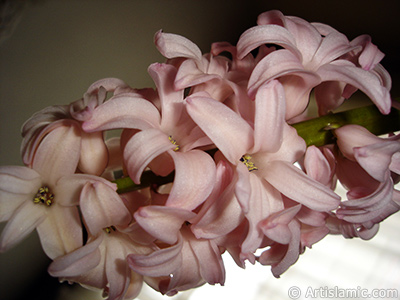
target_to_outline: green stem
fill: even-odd
[[[352,124],[356,124],[364,127],[376,135],[380,135],[400,130],[400,111],[393,108],[391,112],[387,115],[382,115],[374,104],[366,107],[357,108],[338,113],[331,114],[321,117],[297,123],[291,125],[296,129],[298,133],[306,142],[307,146],[315,145],[319,147],[325,145],[335,143],[335,138],[333,134],[333,130],[345,125]],[[118,189],[118,193],[123,193],[148,187],[154,184],[161,185],[172,182],[174,178],[174,172],[165,177],[155,175],[150,171],[145,171],[141,178],[141,184],[137,185],[128,177],[121,178],[114,181],[117,185]]]
[[[146,187],[150,187],[153,184],[161,185],[165,184],[170,183],[173,181],[174,177],[174,172],[172,172],[168,175],[164,177],[163,176],[159,176],[150,171],[146,171],[142,173],[140,184],[135,184],[130,177],[125,177],[117,179],[114,181],[117,185],[118,190],[116,191],[119,193],[124,193],[132,191],[134,191],[142,189]]]
[[[306,141],[307,146],[315,145],[316,146],[321,146],[334,143],[334,137],[332,129],[336,129],[345,125],[352,124],[363,126],[372,133],[376,135],[380,135],[400,130],[400,111],[396,109],[392,108],[391,112],[387,115],[381,114],[377,107],[373,105],[361,107],[338,113],[332,114],[298,123],[292,125],[297,131],[299,135]]]

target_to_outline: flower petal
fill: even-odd
[[[271,214],[283,209],[283,203],[281,195],[278,191],[262,178],[259,177],[253,173],[250,173],[249,179],[251,188],[251,192],[248,206],[248,210],[245,214],[249,225],[248,233],[241,246],[242,256],[248,257],[260,247],[264,237],[264,235],[258,224]]]
[[[40,174],[45,184],[52,185],[62,176],[75,173],[79,161],[81,140],[79,130],[76,125],[72,124],[71,126],[61,126],[56,128],[46,135],[39,146],[33,160],[32,168]]]
[[[189,210],[193,210],[206,200],[206,199],[210,194],[214,186],[216,177],[216,168],[215,163],[210,155],[200,150],[192,150],[188,152],[169,152],[173,159],[175,164],[175,177],[173,186],[166,204],[168,206],[181,208]]]
[[[42,181],[40,175],[35,170],[21,166],[0,166],[0,222],[8,220],[17,208],[26,201],[32,201],[33,198],[38,189],[41,185]]]
[[[328,215],[326,213],[320,212],[310,209],[306,206],[302,206],[302,207],[296,216],[297,219],[303,224],[315,227],[322,227],[325,225],[325,221]]]
[[[288,225],[300,210],[302,205],[295,205],[295,206],[288,208],[278,212],[271,215],[266,219],[260,222],[258,225],[266,236],[275,241],[281,244],[288,244],[292,236],[291,232]]]
[[[97,90],[98,90],[102,87],[107,91],[114,91],[119,88],[121,89],[130,87],[122,80],[117,78],[105,78],[97,81],[92,84],[91,84],[86,93],[92,93]]]
[[[277,81],[274,80],[260,87],[257,93],[255,101],[256,103],[256,111],[254,125],[254,147],[251,153],[262,151],[275,152],[279,149],[282,143],[283,135],[283,125],[285,121],[285,99],[284,90],[281,84]]]
[[[90,234],[95,235],[99,234],[105,228],[112,226],[127,226],[132,218],[130,212],[124,204],[122,200],[116,192],[116,190],[98,181],[93,183],[87,182],[83,187],[80,198],[80,206],[82,214]]]
[[[296,220],[292,220],[288,226],[291,232],[292,237],[288,245],[288,249],[285,255],[279,263],[272,265],[271,270],[272,274],[277,278],[279,278],[281,274],[285,272],[288,268],[296,262],[299,256],[300,242],[300,224]]]
[[[329,230],[326,226],[322,226],[320,227],[306,227],[302,228],[301,233],[301,243],[302,247],[307,247],[311,249],[312,245],[316,243],[326,236],[328,233],[329,235]]]
[[[354,148],[354,154],[357,161],[362,167],[370,175],[375,179],[381,182],[385,180],[386,174],[392,161],[392,156],[396,153],[400,152],[400,141],[382,141],[381,143],[373,144],[358,148]]]
[[[81,275],[89,271],[95,267],[99,264],[101,258],[101,254],[99,250],[99,246],[103,239],[103,235],[100,236],[90,241],[84,246],[77,249],[65,255],[55,258],[53,262],[49,265],[48,271],[51,276],[58,277],[72,277]]]
[[[302,57],[299,51],[296,46],[296,42],[293,36],[287,29],[277,25],[271,24],[263,25],[255,26],[245,31],[240,37],[237,44],[238,58],[241,59],[253,50],[258,47],[265,44],[276,44],[288,49],[300,59]]]
[[[81,148],[80,159],[78,167],[81,172],[97,175],[101,175],[106,167],[108,162],[109,156],[107,148],[105,144],[102,132],[88,133],[82,131]]]
[[[166,64],[155,63],[149,66],[148,71],[156,85],[160,100],[161,106],[161,127],[164,132],[172,132],[175,127],[176,127],[178,122],[181,121],[181,115],[184,108],[183,97],[184,90],[175,90],[174,83],[177,72],[176,68],[174,66]]]
[[[306,65],[314,56],[321,44],[322,38],[318,30],[307,21],[301,18],[294,16],[286,16],[284,20],[284,25],[295,39],[297,48],[300,52],[302,56],[301,55],[302,62]]]
[[[33,169],[22,166],[0,166],[0,190],[5,191],[12,193],[31,194],[35,193],[38,187],[41,183],[41,179],[39,174]]]
[[[300,121],[304,119],[304,116],[302,116],[306,111],[309,104],[312,89],[320,84],[321,79],[318,74],[307,71],[308,72],[292,72],[289,76],[289,74],[278,79],[282,84],[285,90],[286,104],[286,119],[291,123],[297,122],[295,118],[299,117]],[[294,119],[296,121],[291,121]]]
[[[16,194],[7,192],[0,190],[0,222],[6,221],[10,219],[10,218],[13,214],[18,208],[19,206],[28,201],[32,201],[34,194],[33,195],[21,194]]]
[[[248,123],[226,105],[208,97],[201,93],[201,94],[189,96],[186,100],[186,107],[189,114],[198,125],[213,142],[217,147],[231,163],[236,165],[241,157],[249,151],[253,145],[253,130]]]
[[[182,258],[181,253],[183,245],[182,237],[180,236],[178,240],[177,244],[170,247],[157,250],[147,255],[131,254],[127,256],[127,261],[131,269],[136,272],[142,275],[147,276],[153,277],[162,276],[168,276],[180,267],[182,263]]]
[[[330,160],[325,156],[319,148],[312,145],[312,146],[308,147],[304,157],[304,165],[306,172],[310,177],[319,182],[329,187],[332,183],[332,179],[334,175],[334,170],[331,168],[334,168],[335,161],[332,152],[327,152],[333,156],[329,156]]]
[[[302,139],[294,128],[286,124],[283,124],[283,137],[281,146],[278,151],[270,153],[271,152],[260,152],[251,155],[257,163],[257,165],[259,168],[258,172],[264,174],[264,172],[269,172],[267,164],[271,161],[279,160],[294,163],[300,159],[304,154],[306,149],[306,145],[304,139]],[[260,175],[261,177],[264,175]]]
[[[37,146],[44,136],[54,128],[63,124],[68,115],[68,105],[56,105],[47,107],[37,112],[22,125],[21,134],[23,138],[20,149],[21,154],[24,164],[31,167],[32,160],[36,150]]]
[[[314,88],[314,95],[318,108],[318,115],[325,115],[333,111],[337,108],[343,103],[345,99],[343,95],[344,88],[346,87],[346,83],[335,81],[327,81],[323,82]]]
[[[383,140],[371,133],[366,128],[359,125],[352,124],[350,125],[346,125],[334,130],[334,133],[337,138],[337,144],[340,150],[345,157],[353,161],[355,160],[354,153],[354,147],[363,147],[367,145],[379,143],[383,141]]]
[[[72,251],[82,246],[83,242],[82,224],[77,207],[64,207],[56,204],[49,208],[45,207],[45,209],[52,209],[51,213],[47,214],[45,219],[37,227],[38,234],[44,251],[49,258],[53,259]]]
[[[226,162],[222,161],[217,164],[217,175],[216,184],[212,193],[203,205],[198,214],[196,219],[191,221],[192,224],[191,229],[193,233],[198,239],[202,238],[211,239],[221,236],[224,236],[239,226],[243,219],[243,216],[241,208],[234,194],[234,190],[236,181],[233,177],[232,171]]]
[[[382,114],[387,114],[390,112],[391,104],[391,99],[389,91],[386,87],[382,86],[380,79],[376,74],[362,69],[355,66],[348,61],[338,60],[323,66],[318,69],[318,73],[321,77],[323,81],[340,81],[351,85],[365,93],[379,109]]]
[[[134,215],[135,219],[140,226],[157,239],[164,242],[168,244],[174,244],[177,242],[179,235],[179,231],[182,226],[184,222],[189,220],[195,216],[195,213],[192,212],[185,209],[171,207],[165,206],[160,206],[152,205],[141,207]]]
[[[131,270],[125,260],[125,259],[128,254],[126,247],[124,247],[124,241],[116,238],[117,246],[111,246],[112,242],[108,240],[107,246],[107,250],[105,254],[105,267],[104,271],[108,282],[108,287],[107,291],[109,299],[123,299],[127,290],[128,289],[131,277]]]
[[[264,12],[257,16],[257,24],[260,25],[264,25],[273,24],[278,25],[284,27],[286,22],[284,21],[286,21],[285,17],[281,11],[277,10],[271,10]]]
[[[129,140],[124,149],[123,155],[125,160],[127,170],[129,175],[135,183],[140,184],[140,178],[144,170],[152,160],[166,151],[175,149],[176,145],[171,142],[166,134],[158,129],[147,129],[137,133]]]
[[[237,180],[235,180],[234,192],[238,202],[244,214],[248,214],[249,208],[250,198],[253,191],[252,190],[251,181],[252,175],[244,164],[239,164],[236,168]]]
[[[179,57],[190,58],[200,60],[202,56],[201,51],[196,44],[184,37],[176,34],[165,33],[161,30],[156,33],[154,38],[155,44],[157,48],[163,56],[170,59]]]
[[[385,181],[381,183],[375,191],[369,195],[361,198],[345,201],[341,203],[341,207],[337,211],[337,215],[339,218],[352,223],[357,223],[357,224],[369,221],[378,216],[384,211],[386,207],[390,202],[392,198],[393,192],[393,183],[390,178]]]
[[[339,57],[359,47],[356,46],[352,46],[345,35],[337,31],[333,31],[323,37],[323,38],[309,65],[306,66],[307,70],[309,68],[315,70],[320,66],[327,64],[333,61]]]
[[[175,87],[178,89],[184,89],[188,87],[195,86],[215,78],[221,78],[216,74],[208,74],[211,72],[205,73],[199,69],[198,63],[194,60],[184,60],[179,67],[178,73],[177,73],[175,81]]]
[[[199,263],[200,273],[201,277],[205,279],[209,284],[214,285],[217,283],[221,284],[223,287],[225,280],[225,270],[220,251],[217,245],[213,241],[207,240],[199,240],[192,237],[189,241],[190,246]]]
[[[156,107],[148,100],[140,98],[135,94],[124,93],[115,96],[96,108],[93,113],[92,118],[82,124],[82,129],[88,132],[123,128],[142,129],[151,128],[153,127],[158,128],[160,123],[160,114]]]
[[[384,58],[384,54],[379,50],[377,46],[372,43],[371,38],[369,35],[362,35],[357,37],[351,41],[351,44],[356,46],[359,45],[363,47],[362,53],[360,55],[358,60],[361,66],[364,70],[369,70],[374,69],[377,64]]]
[[[298,168],[287,162],[281,161],[271,161],[268,166],[268,172],[264,173],[264,176],[266,180],[283,194],[297,202],[317,211],[329,211],[337,208],[340,201],[340,197],[327,187],[309,177]]]
[[[101,182],[101,184],[108,186],[110,189],[115,190],[117,189],[117,185],[103,178],[94,175],[84,174],[74,174],[70,175],[67,175],[60,178],[57,183],[56,188],[57,203],[63,206],[78,206],[81,192],[85,184],[89,183],[93,184]]]
[[[27,201],[17,208],[14,213],[8,221],[5,227],[2,232],[0,239],[0,252],[5,252],[11,248],[30,234],[39,224],[43,222],[46,217],[45,211],[46,207],[39,207],[39,205],[35,205],[32,201]]]
[[[371,192],[371,191],[376,189],[380,182],[377,181],[368,174],[357,162],[347,159],[343,156],[336,156],[337,160],[336,175],[342,185],[348,190],[352,190],[355,188],[363,187],[367,189]]]
[[[272,79],[296,72],[297,73],[302,72],[307,73],[303,66],[300,59],[290,51],[285,49],[281,49],[273,52],[269,54],[265,57],[257,64],[252,72],[248,82],[248,91],[250,98],[254,98],[257,89],[264,83]]]

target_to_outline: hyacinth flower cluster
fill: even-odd
[[[23,126],[21,152],[24,166],[0,166],[0,221],[7,221],[0,240],[0,250],[6,252],[36,228],[45,254],[52,260],[48,272],[62,281],[75,282],[85,287],[101,289],[108,299],[133,299],[140,293],[143,282],[167,296],[208,283],[224,285],[225,273],[222,253],[229,253],[240,268],[247,262],[271,266],[272,274],[277,278],[298,260],[299,255],[329,234],[339,234],[347,238],[371,239],[377,232],[380,222],[400,209],[400,193],[395,187],[400,173],[400,142],[393,126],[378,132],[358,124],[341,124],[338,116],[331,113],[359,89],[374,103],[365,112],[381,118],[396,113],[390,96],[391,78],[381,64],[383,54],[366,34],[349,41],[345,36],[328,25],[308,22],[298,17],[284,16],[280,11],[269,11],[260,15],[255,26],[244,32],[235,46],[224,41],[212,44],[210,52],[205,54],[188,38],[160,31],[155,34],[155,45],[167,61],[150,65],[148,71],[156,88],[132,88],[120,79],[106,78],[93,83],[80,99],[67,105],[52,106],[35,113]],[[318,109],[318,118],[307,120],[312,93]],[[339,181],[348,191],[344,200],[334,192]],[[322,119],[323,125],[314,132],[306,126],[316,126]],[[321,132],[326,141],[314,141]]]

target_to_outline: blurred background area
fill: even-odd
[[[23,123],[35,112],[50,105],[67,104],[80,98],[93,81],[108,77],[116,77],[137,88],[154,86],[146,70],[151,63],[165,61],[153,44],[153,36],[160,29],[185,36],[198,45],[204,53],[209,52],[211,43],[225,40],[235,45],[241,33],[255,25],[257,16],[264,11],[277,9],[288,15],[296,15],[309,21],[327,23],[352,39],[361,34],[370,34],[374,43],[386,54],[381,64],[392,74],[393,84],[392,95],[398,98],[400,91],[400,27],[398,23],[400,12],[400,0],[311,1],[267,0],[263,1],[213,0],[190,1],[186,0],[82,0],[0,0],[0,165],[22,165],[19,150],[21,141],[20,130]],[[307,286],[320,287],[327,286],[375,288],[400,288],[400,243],[397,232],[400,227],[400,218],[396,215],[385,221],[380,232],[372,241],[346,240],[340,237],[330,237],[319,243],[305,253],[293,267],[279,279],[272,278],[269,267],[250,266],[244,271],[232,265],[227,257],[227,287],[205,287],[178,295],[176,299],[218,299],[222,297],[238,299],[288,299],[288,288],[296,284],[304,291]],[[102,299],[97,293],[87,292],[78,286],[60,285],[57,280],[47,275],[46,271],[49,261],[42,252],[36,232],[10,251],[0,255],[0,300],[31,299]],[[139,299],[143,300],[164,298],[145,289]]]

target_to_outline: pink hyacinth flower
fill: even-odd
[[[130,254],[127,259],[132,270],[144,276],[146,283],[163,294],[171,296],[181,291],[197,287],[207,282],[213,285],[218,283],[223,285],[225,280],[225,270],[220,251],[217,246],[212,240],[200,239],[195,238],[188,228],[185,225],[180,232],[176,244],[166,248],[161,248],[150,254],[144,255]]]
[[[235,194],[250,225],[249,234],[242,246],[243,257],[253,260],[251,255],[260,245],[264,235],[257,226],[260,221],[266,218],[271,214],[282,209],[283,205],[280,193],[312,209],[320,211],[336,209],[340,198],[330,190],[318,182],[310,178],[292,164],[306,151],[304,141],[299,137],[294,129],[285,123],[285,99],[282,85],[277,81],[271,81],[260,88],[256,97],[255,104],[254,129],[243,119],[228,107],[204,94],[193,95],[187,98],[187,110],[193,119],[215,144],[225,157],[236,169],[238,177],[235,187]],[[286,185],[289,180],[290,186]]]
[[[1,185],[0,198],[1,221],[8,221],[2,233],[0,241],[0,251],[6,251],[26,236],[36,228],[43,248],[46,254],[53,259],[74,250],[82,245],[82,229],[77,206],[62,206],[62,198],[69,195],[58,183],[63,176],[73,174],[76,170],[80,154],[80,146],[79,129],[75,126],[59,126],[45,136],[38,147],[32,162],[32,168],[15,166],[0,168],[0,181]]]
[[[215,99],[222,102],[226,100],[233,95],[243,97],[246,93],[242,85],[242,81],[247,81],[250,74],[255,64],[255,60],[248,56],[244,59],[237,59],[237,48],[225,42],[215,43],[211,44],[211,52],[203,55],[197,45],[185,38],[176,34],[166,33],[160,31],[155,34],[155,43],[160,53],[169,59],[168,63],[175,65],[178,69],[177,75],[174,84],[176,89],[181,89],[190,88],[190,94],[201,91],[206,91]],[[224,56],[218,54],[225,52],[232,54],[232,60]]]
[[[356,125],[347,125],[335,130],[338,145],[341,151],[348,159],[357,161],[368,174],[378,181],[384,181],[386,177],[387,172],[392,171],[399,174],[400,168],[400,159],[399,161],[400,146],[399,135],[388,138],[381,138],[374,135],[362,126]]]
[[[143,281],[142,276],[132,271],[127,264],[125,260],[128,255],[132,253],[145,254],[150,252],[151,248],[134,242],[128,235],[121,232],[116,229],[110,228],[101,232],[96,236],[91,236],[86,245],[54,260],[48,270],[51,275],[55,277],[59,277],[62,281],[67,280],[71,282],[77,282],[85,286],[103,290],[103,295],[108,296],[107,300],[115,300],[132,299],[138,296],[141,289]]]
[[[131,271],[125,260],[130,253],[145,254],[150,253],[154,247],[153,245],[141,245],[131,238],[130,234],[125,231],[132,221],[132,214],[121,197],[116,193],[117,185],[102,178],[85,174],[77,174],[60,178],[59,185],[64,189],[70,191],[70,197],[63,198],[63,204],[68,205],[79,204],[83,220],[89,236],[85,245],[60,257],[56,258],[49,267],[49,273],[63,281],[76,282],[86,286],[102,289],[104,295],[107,295],[109,300],[131,299],[137,296],[141,289],[143,280],[142,276]]]
[[[398,140],[398,136],[393,136],[389,138],[381,138],[374,135],[364,128],[358,125],[346,125],[334,131],[337,138],[337,143],[341,152],[337,157],[338,165],[337,175],[342,184],[349,190],[347,194],[348,200],[343,202],[336,213],[337,217],[345,221],[355,224],[359,224],[368,230],[384,219],[395,212],[400,208],[397,202],[397,194],[393,185],[392,172],[398,174],[400,144]]]
[[[258,19],[258,25],[245,31],[240,38],[237,45],[239,57],[244,57],[252,50],[266,43],[279,45],[284,48],[265,56],[256,66],[249,80],[248,87],[250,96],[254,97],[257,90],[264,82],[277,78],[283,83],[288,100],[286,118],[290,119],[302,113],[307,106],[311,90],[317,86],[316,95],[320,108],[320,113],[325,113],[341,104],[344,84],[337,86],[338,92],[332,93],[332,86],[322,85],[318,88],[321,83],[333,81],[350,85],[364,92],[375,103],[382,113],[387,114],[390,109],[390,97],[388,88],[382,84],[380,74],[366,70],[341,57],[360,46],[352,45],[343,34],[323,24],[309,23],[297,17],[284,16],[280,11],[270,11],[260,15]],[[333,95],[336,99],[330,99]]]
[[[129,175],[135,183],[140,183],[140,178],[145,168],[149,167],[154,173],[164,176],[175,170],[174,186],[166,205],[191,210],[195,208],[203,202],[213,188],[215,176],[215,163],[208,154],[194,148],[212,144],[209,140],[186,113],[183,100],[183,90],[174,91],[173,84],[176,74],[176,69],[172,65],[162,64],[154,64],[149,67],[149,72],[156,84],[159,97],[158,105],[131,93],[120,94],[112,98],[94,110],[92,118],[83,124],[83,129],[90,132],[116,128],[135,129],[133,133],[126,131],[127,135],[124,139],[123,152],[125,165]]]
[[[74,126],[79,130],[83,121],[90,119],[95,108],[105,101],[107,92],[114,92],[115,95],[130,88],[121,80],[114,78],[107,78],[94,82],[88,89],[83,98],[64,106],[54,106],[48,107],[34,114],[23,126],[22,131],[23,141],[21,147],[21,153],[25,164],[31,166],[33,160],[37,149],[44,137],[51,131],[60,126]],[[87,133],[80,129],[77,134],[81,137],[79,167],[80,171],[92,174],[99,175],[104,171],[108,161],[108,151],[104,141],[103,132]]]

